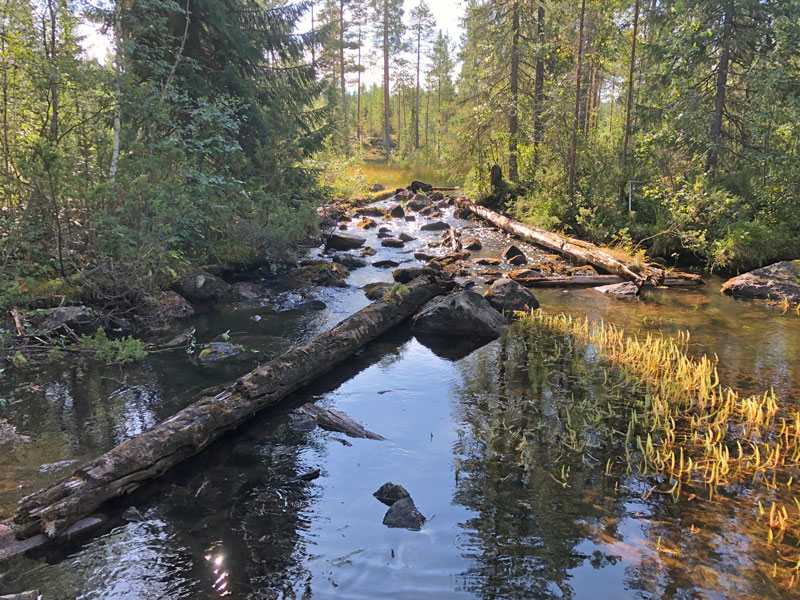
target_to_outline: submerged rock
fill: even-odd
[[[398,501],[406,498],[410,498],[410,495],[402,485],[387,482],[374,492],[373,496],[386,505],[391,506]]]
[[[637,296],[640,288],[633,282],[625,282],[621,283],[602,286],[592,288],[597,291],[606,294],[619,297],[633,298]]]
[[[800,303],[800,260],[779,262],[759,268],[728,280],[723,284],[721,291],[726,294],[737,297],[751,299],[759,299],[775,301],[781,301],[785,300],[793,304]]]
[[[467,335],[489,337],[497,337],[501,335],[505,326],[505,317],[492,307],[485,298],[474,292],[467,290],[462,290],[433,300],[424,306],[412,319],[412,330],[427,333],[433,333],[449,335]]]
[[[539,308],[539,302],[531,291],[511,279],[505,278],[501,278],[494,282],[484,295],[490,304],[497,310],[501,312],[526,311]]]
[[[426,521],[426,519],[419,511],[410,497],[408,497],[394,502],[385,515],[383,520],[383,524],[391,528],[403,528],[416,531],[419,531]]]
[[[242,352],[242,348],[231,343],[223,342],[209,342],[198,356],[198,360],[205,362],[213,362],[234,356]]]
[[[367,239],[356,236],[340,233],[333,233],[326,239],[326,249],[345,250],[349,250],[359,248],[364,245]]]

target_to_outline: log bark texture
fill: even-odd
[[[539,288],[552,287],[594,287],[622,283],[626,280],[616,275],[591,275],[557,276],[527,277],[514,276],[513,272],[508,276],[522,286]],[[706,282],[698,275],[687,273],[666,273],[664,279],[659,285],[669,287],[678,287],[699,285]],[[650,283],[645,283],[643,287],[651,287]]]
[[[198,453],[225,433],[236,427],[259,411],[276,403],[290,393],[330,370],[364,345],[412,315],[429,300],[452,289],[453,281],[421,276],[408,284],[407,290],[387,295],[317,336],[309,343],[288,352],[244,376],[215,396],[202,398],[161,423],[77,468],[71,475],[22,499],[12,521],[18,538],[27,538],[41,532],[51,538],[58,536],[83,517],[91,513],[108,500],[128,493],[162,474],[180,462]]]
[[[573,238],[569,238],[550,232],[520,223],[491,210],[460,198],[457,205],[526,241],[593,266],[598,269],[626,280],[635,282],[639,287],[646,282],[659,286],[665,277],[665,269],[652,265],[634,264],[633,260],[627,261],[616,258],[595,245]]]

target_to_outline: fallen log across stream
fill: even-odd
[[[669,272],[662,267],[631,258],[616,257],[599,247],[579,239],[569,238],[544,230],[523,224],[482,206],[477,205],[465,199],[457,199],[456,204],[460,209],[469,211],[508,232],[524,240],[592,266],[602,271],[635,283],[640,287],[645,284],[657,286],[664,285],[692,285],[703,282],[701,278],[694,275],[675,272]],[[576,285],[585,285],[585,283],[576,281]],[[605,282],[597,285],[605,285]]]
[[[508,276],[525,287],[538,288],[544,288],[555,287],[559,288],[574,287],[595,287],[623,283],[624,279],[615,275],[585,275],[563,276],[539,276],[535,277],[515,275],[513,271]],[[660,285],[666,287],[673,287],[702,284],[703,280],[699,275],[684,273],[675,273],[667,272]],[[650,283],[644,283],[645,288]]]
[[[107,501],[129,493],[162,474],[180,462],[198,453],[222,435],[339,364],[366,344],[412,315],[427,301],[452,289],[455,284],[450,280],[433,277],[419,277],[400,290],[387,295],[317,336],[307,344],[292,350],[257,368],[214,396],[202,398],[161,423],[77,468],[72,474],[20,500],[12,522],[17,538],[22,539],[43,533],[50,539],[68,531],[70,526],[95,511]]]

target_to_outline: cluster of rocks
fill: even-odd
[[[389,482],[387,482],[372,494],[381,502],[389,507],[383,519],[383,524],[391,528],[402,528],[419,531],[426,521],[426,517],[421,514],[410,495],[403,486]]]

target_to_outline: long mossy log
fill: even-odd
[[[289,394],[330,370],[364,345],[412,315],[427,301],[454,288],[453,281],[431,277],[419,277],[403,288],[366,307],[315,338],[309,343],[288,352],[244,376],[215,396],[202,398],[151,429],[123,443],[75,470],[73,474],[21,499],[12,523],[19,538],[26,538],[41,532],[51,538],[58,536],[80,519],[94,511],[108,500],[128,493],[162,474],[180,462],[198,453],[214,441],[261,410],[274,404]]]
[[[465,199],[457,199],[457,207],[467,210],[508,232],[524,240],[590,265],[603,271],[635,283],[640,286],[646,282],[658,286],[665,280],[665,270],[653,265],[617,258],[595,245],[573,238],[569,238],[524,224],[504,216],[485,207],[477,205]]]

